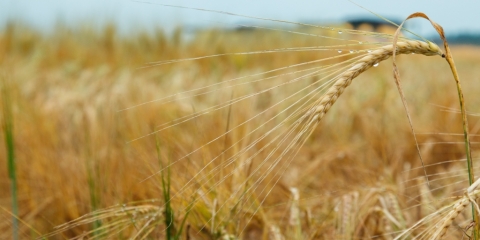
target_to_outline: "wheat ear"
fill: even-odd
[[[473,203],[477,204],[475,202],[480,196],[480,190],[476,190],[470,193],[467,192],[464,197],[459,200],[454,206],[453,204],[452,210],[442,219],[444,219],[441,226],[440,226],[431,239],[438,240],[436,239],[441,239],[445,236],[448,229],[456,218],[466,207],[469,203]]]
[[[389,58],[393,53],[393,45],[388,45],[379,48],[369,53],[364,57],[359,60],[351,67],[340,75],[332,87],[331,86],[319,101],[314,110],[312,119],[310,123],[321,120],[338,98],[342,94],[346,87],[350,85],[353,79],[373,66]],[[426,42],[414,40],[406,40],[397,43],[396,49],[396,54],[408,54],[412,53],[425,55],[428,56],[436,56],[434,55],[444,56],[443,53],[437,45],[431,42]]]
[[[480,198],[480,190],[476,190],[480,185],[480,179],[479,179],[470,186],[464,196],[453,206],[451,211],[443,218],[442,224],[434,234],[432,239],[441,239],[445,236],[448,229],[451,225],[455,219],[466,207],[470,203],[474,204],[478,211],[480,212],[479,206],[476,202],[477,199]]]

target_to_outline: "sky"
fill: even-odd
[[[290,21],[310,23],[335,23],[353,17],[374,16],[366,10],[347,0],[229,0],[167,0],[155,1],[107,0],[98,1],[94,0],[72,1],[48,0],[39,1],[23,0],[1,0],[0,5],[0,28],[4,27],[8,21],[20,21],[41,30],[50,31],[60,22],[69,26],[74,26],[80,23],[86,23],[101,26],[108,22],[114,22],[124,34],[138,29],[147,30],[161,27],[168,30],[180,25],[190,27],[227,26],[232,27],[241,24],[253,25],[258,24],[268,25],[272,23],[210,12],[170,7],[159,5],[166,4],[223,11],[252,16]],[[444,27],[447,34],[470,33],[480,33],[480,16],[478,12],[480,8],[480,1],[470,0],[404,0],[400,1],[382,0],[355,0],[357,4],[387,18],[402,20],[411,13],[420,11],[425,13],[432,19]],[[423,35],[433,34],[434,30],[426,20],[410,20],[408,27],[414,31]]]

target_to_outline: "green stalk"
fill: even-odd
[[[188,216],[192,209],[195,202],[195,196],[189,204],[186,210],[186,213],[182,221],[179,226],[175,226],[174,211],[171,205],[171,194],[170,190],[171,186],[171,171],[170,167],[171,163],[169,160],[166,169],[166,175],[162,170],[161,177],[164,201],[165,201],[165,211],[164,209],[166,232],[166,240],[177,240],[181,239],[181,235],[186,222]],[[160,166],[163,170],[163,165],[161,161],[161,157],[160,144],[157,137],[156,142],[157,155]]]
[[[467,166],[469,182],[469,185],[472,185],[475,180],[473,168],[473,162],[471,154],[471,147],[469,133],[468,121],[466,112],[465,103],[463,92],[461,87],[460,80],[448,43],[445,37],[444,32],[442,27],[432,22],[432,24],[435,28],[439,34],[444,44],[445,52],[444,56],[446,60],[449,65],[454,78],[456,84],[462,118],[462,122],[464,134],[464,138],[465,146],[467,161]],[[479,237],[480,228],[478,222],[478,214],[474,205],[474,203],[471,203],[472,220],[475,224],[476,227],[473,230],[473,239],[477,240]]]
[[[5,135],[5,141],[7,157],[7,162],[8,174],[11,184],[12,208],[12,212],[14,216],[12,217],[13,229],[13,239],[15,240],[19,239],[18,231],[19,227],[17,218],[19,213],[17,190],[17,181],[15,159],[14,135],[13,132],[13,118],[11,106],[10,96],[8,91],[6,85],[5,81],[3,81],[2,91],[3,101],[3,124]]]
[[[164,200],[165,202],[165,211],[164,209],[165,218],[166,236],[165,236],[167,240],[171,240],[175,239],[175,231],[174,212],[171,205],[170,188],[170,178],[171,180],[170,173],[171,175],[170,168],[170,163],[169,161],[167,167],[167,171],[166,175],[162,170],[161,174],[161,178],[163,193]],[[160,146],[158,138],[157,139],[156,144],[158,160],[159,160],[160,166],[163,170],[163,165],[161,161],[161,157]]]
[[[472,185],[475,180],[473,168],[473,162],[471,154],[471,146],[470,142],[468,122],[465,105],[465,101],[458,74],[451,52],[442,27],[432,22],[432,23],[439,34],[444,43],[445,53],[444,57],[449,65],[454,78],[456,84],[462,118],[462,122],[464,134],[465,149],[466,151],[469,185]],[[475,207],[473,201],[471,204],[472,220],[475,224],[475,228],[473,230],[473,239],[479,239],[480,227],[478,223],[478,214]]]
[[[463,126],[465,147],[467,159],[467,165],[469,181],[469,185],[472,185],[475,180],[473,168],[473,162],[471,154],[471,147],[468,127],[468,123],[465,105],[463,93],[460,83],[460,81],[456,67],[448,45],[445,42],[445,47],[446,53],[445,57],[450,67],[456,83],[460,104],[462,119]],[[476,210],[473,203],[471,204],[472,218],[472,222],[478,223],[478,217],[476,213]],[[474,239],[477,240],[479,236],[478,237],[479,229],[479,224],[476,224],[473,235]]]
[[[97,189],[98,189],[96,185],[96,176],[95,172],[96,172],[93,166],[94,165],[93,160],[88,159],[87,161],[87,178],[90,196],[90,202],[93,213],[99,209],[100,201],[99,195]],[[101,221],[97,219],[93,223],[94,235],[94,239],[98,239],[101,234]],[[88,162],[91,162],[90,165]]]
[[[90,197],[90,201],[92,212],[94,212],[98,210],[100,206],[100,196],[97,183],[99,180],[98,174],[99,172],[98,166],[93,155],[93,146],[91,142],[90,130],[88,125],[86,125],[85,130],[86,133],[85,138],[85,142],[86,162],[87,180],[89,191]],[[94,232],[93,237],[95,239],[99,239],[102,234],[101,228],[102,224],[101,220],[97,219],[92,224]]]
[[[466,154],[467,158],[467,165],[469,181],[469,185],[472,185],[475,180],[473,168],[473,163],[471,155],[471,148],[468,123],[463,92],[461,86],[460,81],[456,67],[447,41],[445,36],[445,32],[441,26],[434,22],[425,14],[421,12],[417,12],[412,14],[408,16],[404,22],[409,19],[419,17],[429,20],[432,25],[435,29],[439,35],[443,42],[445,50],[445,54],[441,57],[444,57],[448,63],[451,69],[457,88],[459,99],[462,118],[462,122],[464,134],[464,138]],[[471,203],[472,215],[472,222],[475,223],[475,227],[473,230],[473,239],[479,239],[480,227],[478,220],[478,213],[477,213],[473,202]],[[403,22],[396,31],[395,42],[398,35],[398,33],[401,28],[403,24]]]

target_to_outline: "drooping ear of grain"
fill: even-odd
[[[351,84],[352,80],[373,66],[389,58],[393,53],[393,45],[388,45],[371,52],[359,60],[350,68],[339,76],[338,80],[335,83],[325,94],[320,100],[315,110],[312,121],[317,121],[321,120],[345,89],[347,87]],[[404,41],[397,44],[396,54],[409,54],[413,53],[418,54],[422,54],[428,56],[434,56],[443,54],[439,47],[435,44],[430,42],[416,41]]]

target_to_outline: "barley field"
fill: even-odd
[[[432,239],[444,234],[445,239],[468,239],[477,227],[472,218],[472,209],[479,194],[477,189],[467,190],[469,183],[462,119],[456,84],[447,62],[442,58],[443,44],[424,53],[409,50],[396,55],[402,86],[420,152],[417,147],[392,71],[392,59],[373,63],[332,101],[326,97],[330,87],[364,57],[391,45],[395,28],[388,28],[379,33],[364,32],[345,25],[318,27],[303,25],[270,28],[204,29],[191,33],[180,27],[168,34],[161,29],[151,32],[139,30],[134,34],[122,35],[114,24],[97,29],[86,25],[73,28],[60,25],[52,33],[44,33],[24,25],[11,23],[0,34],[0,79],[2,83],[2,136],[0,140],[0,239],[70,239],[415,239]],[[461,79],[467,112],[475,177],[480,174],[478,166],[480,131],[480,47],[452,45],[451,50]],[[400,38],[398,48],[407,47],[405,38]],[[327,104],[330,108],[320,111],[315,104]]]

